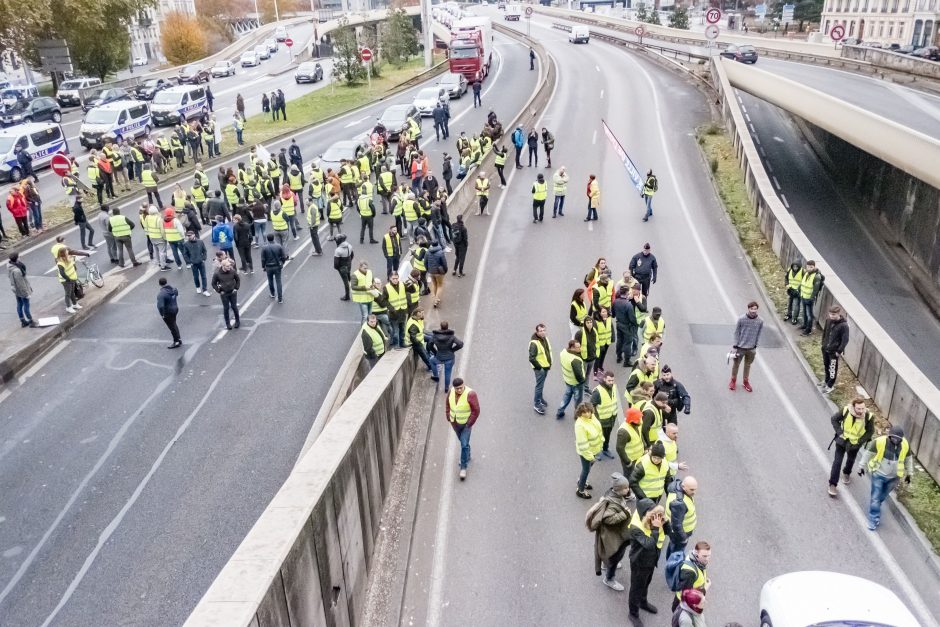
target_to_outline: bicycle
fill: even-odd
[[[99,288],[103,287],[104,283],[103,277],[96,263],[90,263],[81,258],[78,262],[78,282],[83,288],[90,283]]]

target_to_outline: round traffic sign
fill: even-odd
[[[845,30],[844,26],[840,25],[835,25],[830,31],[830,38],[834,41],[840,41],[844,38],[845,34]]]
[[[641,37],[645,34],[645,30],[643,26],[642,25],[638,26],[634,29],[635,34],[637,37]]]
[[[361,60],[367,62],[372,60],[373,54],[370,48],[363,48],[360,52],[360,56]]]
[[[291,48],[294,42],[291,38],[287,38],[284,42],[287,47]]]
[[[532,15],[534,11],[532,7],[531,6],[527,6],[525,10],[525,15],[528,17]]]
[[[70,173],[71,164],[70,159],[63,153],[59,152],[59,153],[54,154],[51,160],[51,168],[56,175],[63,177]]]
[[[717,39],[719,32],[719,28],[716,24],[711,24],[706,27],[705,31],[705,35],[707,39],[712,40]]]
[[[721,11],[717,8],[712,7],[708,9],[705,14],[706,20],[709,24],[714,24],[718,23],[721,17]]]

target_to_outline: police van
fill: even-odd
[[[125,100],[100,105],[91,109],[86,114],[80,129],[79,138],[81,145],[87,149],[103,147],[105,136],[110,136],[115,139],[124,138],[128,140],[151,133],[152,118],[149,105],[145,102]]]
[[[190,119],[198,117],[208,111],[208,101],[205,87],[196,85],[180,85],[158,92],[152,102],[152,111],[154,124],[160,126],[180,124]]]
[[[23,173],[18,163],[16,147],[29,151],[33,159],[32,166],[35,171],[50,164],[53,155],[59,152],[68,153],[68,145],[61,127],[54,123],[31,123],[0,130],[0,182],[18,181],[23,177]]]

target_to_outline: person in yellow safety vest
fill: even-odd
[[[173,208],[167,208],[164,212],[162,225],[165,239],[167,244],[172,251],[178,270],[183,270],[182,247],[182,243],[185,237],[185,229],[180,220],[176,217],[177,213]]]
[[[316,175],[314,171],[311,171],[310,181],[308,188],[308,198],[311,211],[317,213],[317,222],[324,217],[323,212],[325,204],[323,193],[324,193],[324,184],[322,176]],[[312,224],[311,220],[308,216],[308,223]]]
[[[492,139],[488,136],[485,135],[481,137],[480,143],[482,156],[486,156],[491,149],[493,144]]]
[[[350,160],[349,165],[352,172],[353,179],[353,183],[354,191],[357,189],[362,180],[362,174],[359,168],[358,164],[356,160]]]
[[[342,159],[339,171],[339,177],[342,195],[343,204],[346,206],[352,206],[354,201],[355,193],[355,187],[353,170],[346,159]]]
[[[445,405],[445,414],[448,421],[451,425],[461,445],[460,467],[459,476],[461,481],[466,479],[468,466],[471,460],[470,438],[472,428],[479,417],[480,409],[477,393],[467,386],[462,378],[453,379],[453,386],[447,396],[447,401]]]
[[[660,338],[664,338],[665,321],[662,317],[662,311],[660,307],[653,307],[653,308],[649,316],[644,320],[643,327],[643,336],[644,342],[649,342],[653,334],[658,334]]]
[[[460,162],[457,179],[461,179],[465,178],[474,164],[472,158],[472,154],[468,148],[460,153]]]
[[[280,189],[281,184],[280,180],[282,173],[281,169],[274,155],[271,156],[266,166],[266,168],[268,175],[271,179],[275,190]]]
[[[86,174],[92,187],[95,189],[99,206],[103,204],[104,181],[97,163],[97,157],[93,153],[89,158]]]
[[[495,151],[494,161],[494,165],[500,180],[500,188],[503,189],[506,187],[506,181],[504,173],[504,169],[507,157],[507,149],[503,146],[501,147],[497,147]]]
[[[172,133],[170,137],[170,147],[175,158],[176,162],[176,167],[181,167],[186,164],[184,146],[182,141],[176,133]]]
[[[817,269],[815,261],[809,259],[806,263],[800,285],[800,295],[804,319],[802,329],[802,335],[807,336],[811,334],[814,326],[814,313],[813,309],[820,290],[824,281],[824,277],[821,272]]]
[[[593,371],[595,375],[605,370],[604,363],[608,351],[614,339],[613,335],[614,333],[613,319],[610,315],[610,311],[608,307],[602,306],[598,310],[598,317],[595,325],[597,332],[597,357],[594,363]]]
[[[374,297],[372,293],[372,288],[374,280],[368,262],[361,260],[357,270],[353,272],[350,281],[350,287],[353,302],[357,303],[361,316],[361,320],[363,324],[369,315]]]
[[[600,459],[600,455],[603,445],[603,428],[595,413],[593,404],[587,402],[582,402],[575,409],[575,429],[576,449],[580,460],[581,470],[577,486],[576,496],[585,499],[591,499],[593,495],[588,491],[594,488],[588,483],[589,473],[594,463]]]
[[[330,231],[328,241],[334,241],[334,227],[338,235],[342,233],[343,211],[343,203],[338,195],[334,194],[330,196],[327,207],[327,218],[329,223]]]
[[[422,291],[421,276],[421,272],[413,268],[408,278],[404,283],[408,299],[408,307],[409,313],[413,313],[418,305]]]
[[[313,246],[311,253],[312,256],[322,256],[322,248],[319,235],[319,227],[321,220],[321,214],[320,210],[314,203],[312,198],[311,210],[307,215],[307,219],[310,236]],[[311,181],[311,185],[308,189],[309,194],[314,188],[314,181]]]
[[[642,382],[654,383],[659,375],[659,363],[657,357],[651,354],[641,358],[643,362],[638,362],[637,366],[632,371],[627,381],[625,388],[625,398],[632,404],[633,400],[632,395],[633,390]]]
[[[167,249],[166,238],[163,226],[163,220],[157,207],[150,205],[142,216],[141,222],[149,241],[153,248],[153,254],[152,259],[162,271],[169,270],[167,263]]]
[[[201,137],[206,146],[206,150],[205,154],[209,157],[215,156],[215,129],[213,124],[211,121],[202,126]]]
[[[421,128],[418,122],[414,118],[412,115],[407,118],[409,141],[417,148],[417,141],[421,133]]]
[[[651,401],[647,401],[642,407],[643,415],[641,431],[646,447],[659,441],[659,431],[668,419],[675,419],[672,415],[672,409],[668,402],[668,395],[664,392],[656,392]]]
[[[141,265],[136,259],[133,250],[131,238],[131,232],[134,227],[134,223],[124,216],[120,214],[120,209],[116,208],[111,208],[111,215],[108,220],[108,230],[114,238],[118,254],[118,263],[119,267],[124,267],[124,251],[126,250],[134,267]]]
[[[427,353],[424,347],[424,312],[419,307],[409,317],[408,308],[408,292],[397,271],[392,271],[385,289],[386,300],[389,310],[389,318],[391,329],[391,342],[401,348],[412,346],[430,372],[434,373]]]
[[[417,202],[413,193],[409,191],[406,194],[404,202],[402,203],[403,211],[403,217],[407,225],[407,236],[409,240],[415,240],[415,229],[418,223],[418,207]]]
[[[647,222],[649,218],[653,216],[652,203],[652,199],[658,188],[658,180],[651,169],[647,173],[642,192],[646,207],[646,212],[643,221]]]
[[[289,225],[292,237],[295,241],[299,239],[297,232],[296,203],[296,198],[295,194],[291,189],[288,183],[284,183],[281,187],[279,191],[278,201]]]
[[[303,199],[303,191],[306,181],[300,167],[296,164],[292,164],[287,171],[286,177],[290,189],[294,194],[302,215],[305,211],[305,207]]]
[[[590,378],[593,372],[593,366],[597,356],[597,344],[598,336],[594,319],[588,315],[584,320],[583,326],[575,336],[581,345],[581,356],[584,363],[585,374],[584,389],[584,393],[590,393],[589,384]]]
[[[234,214],[242,200],[240,192],[237,185],[233,180],[229,179],[225,185],[224,192],[227,203],[232,214]]]
[[[594,311],[599,312],[601,307],[605,307],[610,311],[612,306],[613,294],[613,287],[610,281],[610,276],[605,273],[599,275],[592,289],[592,299]]]
[[[599,207],[600,195],[599,184],[595,175],[591,173],[587,187],[588,207],[587,216],[584,221],[595,221],[598,219],[598,215],[597,211]]]
[[[186,193],[180,183],[175,183],[171,199],[171,204],[174,209],[181,211],[185,205],[187,200]]]
[[[545,323],[536,325],[534,333],[530,339],[528,351],[528,359],[533,368],[535,379],[535,387],[533,403],[533,408],[536,413],[544,416],[547,405],[543,395],[544,384],[552,364],[552,351],[550,343],[547,337],[547,331]]]
[[[665,504],[665,515],[671,526],[670,539],[670,544],[667,551],[667,556],[677,551],[685,552],[687,544],[697,525],[697,512],[694,498],[698,488],[697,480],[691,476],[686,476],[685,478],[672,480],[668,486]]]
[[[76,294],[76,288],[78,284],[78,276],[74,257],[70,254],[67,247],[59,248],[56,259],[57,273],[58,278],[64,289],[66,309],[67,313],[75,313],[76,309],[81,309],[82,307],[78,302]]]
[[[844,457],[845,463],[842,472],[843,483],[849,484],[858,452],[869,442],[874,432],[874,418],[872,413],[867,410],[864,398],[856,397],[848,404],[832,415],[830,419],[834,432],[833,442],[836,447],[834,458],[830,473],[829,484],[829,495],[833,497],[837,496],[837,488],[839,477],[839,472]]]
[[[236,178],[238,183],[244,187],[247,187],[251,185],[255,177],[252,170],[247,169],[244,162],[239,162],[236,171]]]
[[[666,461],[669,466],[671,475],[676,476],[679,470],[684,471],[688,470],[688,466],[686,462],[682,462],[678,460],[678,424],[671,422],[666,422],[658,432],[657,436],[659,441],[663,444],[666,453],[665,457]]]
[[[360,244],[363,244],[366,230],[368,228],[370,244],[375,244],[379,242],[374,238],[374,223],[375,211],[372,199],[372,183],[365,179],[360,186],[360,193],[357,202],[357,208],[361,218],[360,240]]]
[[[705,541],[698,541],[693,549],[683,561],[679,567],[678,580],[678,589],[672,605],[674,613],[682,602],[691,608],[694,604],[699,606],[698,613],[701,613],[701,603],[711,584],[710,580],[707,575],[707,566],[710,562],[711,548],[709,543]],[[670,522],[673,532],[675,532],[676,522]],[[689,599],[697,599],[699,601],[690,603]],[[669,512],[667,507],[666,515],[668,520]],[[671,554],[671,550],[667,550],[667,556]],[[674,546],[671,541],[670,547]]]
[[[654,441],[646,454],[642,456],[635,466],[630,477],[631,488],[638,499],[648,498],[657,503],[664,492],[669,475],[669,467],[665,460],[665,449],[661,442]]]
[[[657,612],[657,608],[648,601],[648,589],[660,557],[661,550],[666,536],[669,532],[669,523],[665,519],[664,508],[655,504],[654,500],[638,497],[637,508],[633,515],[629,524],[631,543],[629,551],[630,559],[631,579],[628,600],[628,611],[631,619],[638,619],[640,608],[652,614]],[[631,480],[631,490],[634,485]]]
[[[486,175],[482,172],[479,172],[475,184],[476,194],[478,198],[479,208],[478,215],[490,215],[487,208],[490,186],[490,182]]]
[[[81,195],[78,185],[79,177],[71,172],[62,177],[61,184],[65,191],[66,196],[70,199],[73,207],[78,202]]]
[[[598,419],[603,429],[603,448],[600,455],[609,459],[615,459],[614,455],[609,450],[610,438],[618,414],[619,402],[614,372],[605,372],[602,381],[594,390],[591,397],[591,401]]]
[[[562,401],[556,412],[556,419],[564,418],[566,407],[573,398],[576,407],[582,403],[584,390],[584,383],[587,378],[587,371],[581,356],[582,346],[576,338],[568,341],[566,349],[560,352],[559,361],[561,366],[565,391]]]
[[[393,194],[392,201],[392,215],[395,219],[396,226],[400,235],[404,237],[408,238],[407,225],[404,216],[404,204],[407,199],[407,187],[403,184],[398,186]]]
[[[371,174],[371,163],[368,155],[364,154],[358,157],[357,165],[360,175],[363,180],[370,180]]]
[[[361,339],[365,356],[371,368],[374,367],[379,360],[385,353],[387,349],[387,337],[384,331],[378,323],[377,317],[373,314],[369,314],[363,324],[361,332]]]
[[[861,456],[859,475],[863,475],[867,468],[871,477],[871,492],[868,516],[868,529],[875,530],[880,524],[880,515],[882,504],[901,479],[909,485],[914,471],[913,457],[910,453],[910,445],[904,434],[904,430],[899,426],[892,426],[887,436],[881,436],[870,441]]]
[[[662,346],[662,339],[658,334],[654,333],[650,338],[648,342],[644,342],[641,346],[638,354],[637,365],[641,359],[642,359],[649,354],[653,354],[658,360],[661,356]]]
[[[800,288],[803,276],[803,269],[800,263],[794,261],[785,273],[785,285],[788,296],[786,315],[783,320],[790,321],[793,326],[798,325],[801,311]]]
[[[382,200],[382,215],[389,214],[391,207],[392,194],[395,187],[396,178],[394,172],[389,170],[386,165],[382,165],[379,173],[376,179],[376,183],[377,191]]]
[[[544,215],[544,208],[547,197],[547,185],[544,178],[544,174],[537,174],[537,179],[533,185],[531,190],[533,202],[532,201],[533,223],[538,223],[543,221]]]
[[[645,444],[640,432],[642,417],[642,412],[639,408],[630,407],[625,410],[625,420],[618,429],[617,435],[616,450],[621,462],[624,477],[629,477],[632,473],[633,468],[636,463],[645,452]]]

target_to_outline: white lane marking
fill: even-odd
[[[776,176],[772,176],[772,179],[775,186],[778,190],[778,192],[781,188],[781,187],[778,180],[777,180]]]
[[[597,72],[600,72],[601,71],[599,65],[596,65],[595,67]]]
[[[773,173],[773,169],[772,165],[769,161],[765,161],[764,164],[766,169],[771,173]]]
[[[597,135],[597,131],[596,128],[593,132],[592,137],[592,144],[596,144]]]
[[[357,125],[360,124],[365,121],[371,119],[372,116],[366,116],[362,118],[354,121],[352,121],[345,125],[344,128],[349,128]]]
[[[753,124],[751,123],[748,125],[752,133],[756,133],[756,130]]]
[[[744,116],[749,124],[751,121],[751,119],[748,113],[747,114],[745,111]],[[742,110],[743,112],[743,108],[742,106]]]
[[[854,499],[845,499],[844,503],[890,573],[913,605],[915,611],[926,624],[937,624],[926,604],[880,536],[867,530],[867,518],[859,504]],[[757,365],[765,374],[792,424],[797,428],[820,468],[824,471],[830,470],[831,464],[818,441],[808,429],[801,414],[792,402],[780,383],[775,372],[763,362]],[[638,68],[649,85],[654,101],[654,108],[659,129],[659,139],[672,181],[680,180],[665,138],[666,125],[663,120],[660,99],[652,78],[643,66],[630,55],[625,56]],[[740,308],[733,305],[724,282],[720,278],[708,254],[697,229],[689,228],[704,265],[718,291],[729,316],[734,320],[740,312]],[[692,215],[685,198],[683,187],[679,185],[676,189],[679,199],[679,205],[688,225],[693,225]]]
[[[766,157],[766,153],[763,147],[761,146],[760,145],[759,150],[760,152],[762,157]]]
[[[759,147],[761,143],[758,135],[754,134],[753,137],[754,141]]]
[[[603,99],[604,97],[605,91],[603,88],[600,92],[600,99]]]
[[[746,114],[747,112],[747,110],[744,104],[742,102],[740,105],[740,110]],[[740,98],[739,101],[740,103]]]
[[[785,140],[782,138],[778,136],[774,136],[773,139],[778,142],[781,143],[785,143]]]
[[[432,565],[430,576],[431,580],[428,595],[428,625],[441,625],[441,611],[443,607],[443,595],[445,571],[446,553],[443,549],[446,543],[452,511],[454,483],[453,470],[456,462],[457,446],[449,437],[450,442],[446,446],[442,487],[439,502],[437,527],[435,534],[434,545],[439,551]],[[468,363],[472,352],[475,323],[482,287],[483,270],[475,275],[464,339],[465,343],[458,361],[458,366]],[[509,193],[504,191],[501,195],[493,214],[493,221],[487,233],[478,267],[482,269],[487,268],[487,262],[500,213]],[[517,171],[512,168],[507,179],[507,189]],[[548,102],[553,104],[559,81],[557,81]],[[540,126],[544,118],[544,112],[534,126]]]
[[[786,194],[780,194],[780,197],[782,202],[787,209],[789,209],[789,204],[785,195]]]

